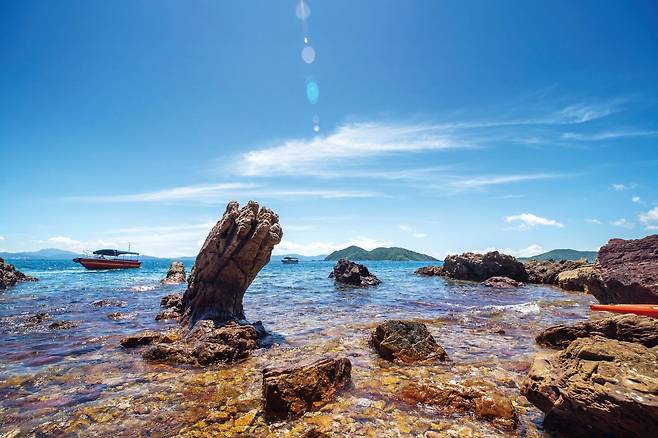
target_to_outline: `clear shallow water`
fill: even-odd
[[[473,283],[447,281],[443,278],[415,276],[414,270],[425,263],[399,262],[366,262],[383,283],[378,287],[365,289],[339,288],[327,277],[333,262],[301,262],[297,266],[274,262],[264,268],[246,294],[244,304],[248,320],[262,320],[267,329],[277,334],[280,344],[254,353],[252,358],[235,366],[195,369],[143,362],[138,352],[123,350],[118,343],[123,336],[147,329],[173,328],[175,323],[154,321],[162,295],[183,291],[186,285],[160,286],[169,262],[146,260],[140,270],[93,272],[67,261],[15,261],[17,268],[40,279],[37,283],[25,283],[0,294],[0,431],[18,436],[42,435],[47,436],[135,436],[137,430],[152,436],[252,433],[256,435],[296,436],[314,426],[331,433],[370,436],[418,436],[429,430],[456,436],[482,435],[497,436],[505,433],[469,417],[446,417],[431,409],[405,405],[399,401],[399,391],[408,382],[426,379],[438,381],[477,377],[494,383],[513,400],[522,415],[518,434],[531,434],[541,415],[519,395],[517,386],[537,349],[533,336],[547,326],[587,318],[590,296],[532,284],[512,290],[492,290]],[[322,410],[291,422],[268,424],[257,414],[260,403],[260,370],[269,365],[297,361],[334,351],[351,356],[354,387]],[[390,364],[375,356],[368,345],[368,336],[377,323],[390,318],[423,320],[452,359],[448,364],[431,367],[404,367]],[[78,326],[63,331],[48,328],[53,321],[74,321]],[[40,323],[28,323],[29,316],[45,311],[50,317]],[[101,299],[114,301],[111,306],[97,307],[91,303]],[[122,312],[124,317],[117,321],[107,318],[109,312]]]

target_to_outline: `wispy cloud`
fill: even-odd
[[[631,199],[632,202],[635,203],[639,204],[642,203],[641,198],[638,196],[633,196]]]
[[[5,237],[4,236],[0,236],[0,241],[6,240],[5,239]]]
[[[646,212],[639,215],[638,220],[644,225],[646,230],[654,230],[658,229],[658,207],[654,207],[654,208]]]
[[[408,233],[418,238],[424,238],[428,236],[427,234],[419,232],[416,229],[404,224],[402,224],[398,226],[400,230],[406,233]]]
[[[497,175],[491,175],[464,177],[457,177],[452,180],[447,182],[447,186],[461,190],[478,189],[490,186],[501,185],[523,182],[541,180],[561,178],[567,176],[563,174],[545,173],[535,173],[533,174],[519,174]]]
[[[81,253],[84,251],[107,247],[114,248],[121,246],[112,241],[98,240],[91,242],[84,242],[65,236],[56,236],[47,239],[45,243],[47,246],[60,249]]]
[[[545,226],[561,228],[565,225],[555,220],[544,218],[533,214],[527,213],[521,213],[523,214],[509,216],[505,218],[505,222],[510,223],[519,223],[521,224],[517,227],[522,230],[526,230],[540,226]]]
[[[527,247],[519,249],[506,248],[490,247],[482,249],[470,250],[470,252],[478,253],[483,254],[494,251],[497,251],[503,254],[511,255],[517,257],[529,257],[541,254],[541,253],[545,252],[542,246],[536,244],[532,244]],[[446,253],[446,255],[452,254],[454,253]]]
[[[571,132],[563,133],[561,138],[567,140],[588,141],[600,141],[621,138],[654,136],[658,135],[658,131],[654,130],[623,130],[621,131],[610,131],[588,134]]]
[[[585,222],[592,224],[596,224],[599,225],[603,223],[598,219],[594,218],[590,219],[585,219]]]
[[[615,183],[610,186],[610,189],[614,191],[623,191],[632,189],[638,186],[636,185],[638,184],[629,184]]]
[[[393,244],[389,241],[385,241],[367,237],[355,237],[344,242],[322,241],[317,241],[306,243],[300,243],[284,240],[274,248],[274,254],[288,254],[293,253],[308,256],[321,255],[325,255],[337,250],[345,248],[349,246],[355,245],[367,250],[371,250],[378,247],[386,247]]]
[[[624,228],[631,229],[635,227],[635,223],[627,221],[624,217],[619,219],[611,222],[611,225]]]

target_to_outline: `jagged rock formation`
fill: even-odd
[[[511,401],[492,384],[477,380],[466,380],[459,382],[442,382],[422,381],[410,384],[402,389],[402,400],[411,404],[418,404],[429,405],[437,408],[447,415],[469,413],[480,419],[490,421],[493,425],[506,430],[515,430],[518,424],[518,415]]]
[[[442,276],[443,274],[443,270],[442,266],[426,266],[416,269],[415,274],[422,276]]]
[[[590,320],[571,325],[559,325],[550,327],[539,334],[535,339],[538,344],[553,348],[560,349],[566,348],[571,342],[579,338],[601,337],[623,341],[639,343],[649,348],[655,347],[658,343],[658,319],[635,315],[618,315],[596,320]]]
[[[351,362],[346,357],[326,357],[310,362],[304,363],[291,368],[269,368],[263,370],[263,382],[262,386],[263,400],[263,410],[266,420],[281,420],[294,418],[301,415],[305,412],[318,409],[334,399],[338,391],[351,384]]]
[[[591,265],[586,259],[582,259],[578,260],[561,260],[557,261],[553,260],[530,260],[524,263],[525,270],[528,274],[528,283],[542,284],[557,285],[558,280],[558,276],[561,272],[568,271]]]
[[[169,268],[167,273],[165,279],[161,280],[161,284],[178,284],[186,282],[186,275],[184,266],[182,262],[178,261],[172,261]]]
[[[164,309],[154,318],[157,320],[162,320],[177,319],[181,317],[183,312],[182,299],[182,294],[175,294],[177,293],[167,295],[161,299],[161,305]]]
[[[366,266],[358,264],[343,258],[338,261],[329,276],[329,278],[333,278],[338,283],[356,286],[374,286],[380,284],[380,280],[375,275],[371,274]]]
[[[18,282],[34,281],[38,281],[38,279],[34,277],[24,274],[16,269],[14,265],[9,264],[5,263],[4,259],[0,258],[0,291],[15,286]]]
[[[544,422],[545,429],[561,431],[573,436],[623,436],[644,437],[654,436],[658,425],[658,351],[655,347],[650,349],[640,344],[598,337],[573,340],[567,348],[556,354],[536,356],[528,375],[521,384],[521,394],[545,413]]]
[[[523,283],[512,279],[508,277],[504,277],[496,276],[497,277],[492,277],[482,282],[482,285],[486,287],[496,288],[500,289],[501,288],[515,288],[523,286]]]
[[[582,267],[571,270],[560,272],[557,277],[557,285],[564,290],[586,292],[588,291],[588,285],[591,280],[592,276],[596,274],[594,266],[584,266]]]
[[[429,332],[425,324],[419,322],[396,320],[389,320],[377,326],[371,335],[370,342],[374,349],[384,358],[391,361],[399,361],[405,363],[422,363],[429,364],[447,360],[448,356],[444,349],[440,346]]]
[[[603,304],[632,303],[658,304],[658,235],[651,235],[642,239],[632,240],[612,239],[599,250],[596,272],[590,276],[587,286],[590,293],[596,297]]]
[[[190,275],[188,287],[182,299],[184,311],[182,322],[192,327],[200,320],[211,320],[218,324],[245,319],[242,301],[245,292],[263,266],[269,261],[273,247],[280,242],[283,233],[275,213],[253,201],[240,209],[238,202],[230,201],[222,218],[210,232],[197,256],[195,265]]]
[[[445,276],[456,279],[475,281],[481,282],[491,277],[500,276],[508,277],[517,281],[525,282],[528,278],[527,273],[522,263],[518,262],[514,257],[494,251],[485,254],[467,253],[459,255],[452,255],[445,258],[442,270]]]

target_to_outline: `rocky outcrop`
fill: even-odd
[[[169,285],[176,284],[180,284],[186,282],[186,275],[184,266],[182,262],[178,261],[172,261],[169,268],[165,278],[161,280],[161,284]]]
[[[374,349],[384,358],[391,361],[398,361],[404,363],[421,363],[430,364],[447,360],[448,356],[444,349],[440,346],[429,332],[425,324],[413,321],[391,320],[378,325],[371,335],[370,342]]]
[[[173,343],[178,339],[178,335],[174,333],[164,333],[152,331],[146,331],[139,334],[125,337],[120,342],[121,345],[126,348],[133,348],[156,343]]]
[[[352,262],[352,261],[343,258],[338,261],[329,275],[329,278],[333,278],[338,283],[355,286],[374,286],[380,284],[380,280],[375,275],[371,274],[366,266]]]
[[[524,267],[528,274],[528,283],[542,284],[557,285],[558,280],[558,276],[561,272],[568,271],[591,265],[585,258],[578,260],[561,260],[557,261],[553,260],[529,260],[524,263]]]
[[[477,380],[466,380],[459,382],[438,382],[422,381],[410,384],[402,389],[402,398],[406,403],[429,405],[439,409],[444,415],[459,414],[470,414],[479,419],[485,420],[502,429],[509,430],[515,430],[518,424],[518,415],[510,400],[492,384]]]
[[[263,371],[262,393],[263,397],[263,410],[266,420],[281,420],[294,418],[301,415],[305,412],[318,409],[333,400],[338,392],[351,384],[351,362],[345,357],[326,357],[289,368],[268,368]]]
[[[269,261],[274,246],[280,242],[283,233],[275,213],[252,200],[241,209],[236,201],[230,201],[222,218],[209,233],[197,257],[189,279],[189,285],[182,299],[183,313],[182,323],[187,324],[191,327],[201,320],[210,320],[220,325],[229,321],[244,320],[243,297],[246,290],[262,267]]]
[[[642,239],[632,240],[613,239],[600,249],[597,260],[597,274],[591,276],[587,285],[589,292],[596,297],[599,302],[606,304],[633,303],[658,304],[658,235],[652,235]]]
[[[544,423],[545,429],[565,432],[573,436],[612,436],[645,437],[654,436],[658,426],[658,352],[655,347],[650,349],[641,344],[596,337],[574,340],[567,348],[558,353],[550,355],[538,355],[521,386],[521,394],[545,413]]]
[[[618,315],[596,320],[590,320],[571,325],[559,325],[548,328],[539,334],[536,338],[537,343],[552,348],[561,349],[566,348],[572,341],[581,338],[601,337],[623,341],[639,343],[649,348],[655,347],[658,343],[658,319],[635,315]]]
[[[496,276],[497,277],[492,277],[482,282],[482,286],[500,289],[501,288],[515,288],[523,286],[523,283],[512,279],[508,277],[504,277]]]
[[[183,312],[182,299],[182,294],[169,294],[162,298],[160,304],[164,309],[154,318],[157,320],[164,320],[177,319],[181,317]]]
[[[15,286],[18,282],[34,281],[38,281],[38,279],[34,277],[24,274],[16,269],[14,265],[9,264],[5,263],[4,259],[0,258],[0,291]]]
[[[426,266],[416,269],[415,274],[422,276],[442,276],[443,274],[443,270],[442,266]]]
[[[517,281],[526,282],[528,277],[526,272],[524,266],[513,257],[495,251],[484,254],[466,253],[459,255],[452,255],[445,258],[443,266],[443,272],[445,276],[455,279],[475,281],[481,282],[491,277],[498,276],[508,277]]]
[[[126,301],[111,299],[101,299],[103,300],[98,300],[91,303],[92,306],[97,307],[124,307],[128,306]]]
[[[565,271],[559,273],[557,277],[557,285],[564,290],[586,292],[588,291],[588,285],[591,281],[592,276],[596,274],[594,266],[584,266],[582,267]]]

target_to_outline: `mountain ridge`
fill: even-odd
[[[437,259],[431,256],[406,249],[398,247],[379,247],[369,251],[354,245],[341,250],[335,251],[325,257],[324,261],[335,261],[341,258],[347,258],[351,260],[379,260],[402,261],[436,261]]]

